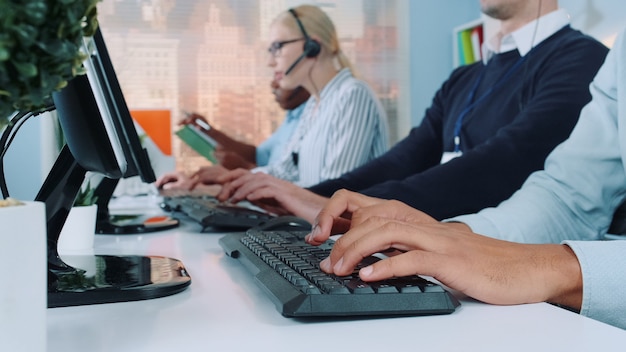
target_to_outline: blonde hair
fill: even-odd
[[[301,5],[293,9],[309,37],[315,37],[322,47],[335,58],[340,68],[348,68],[351,72],[353,76],[357,75],[356,71],[351,62],[343,52],[340,47],[338,36],[333,22],[327,14],[317,6],[309,5]],[[273,23],[279,23],[291,29],[300,33],[301,31],[294,16],[287,10],[278,16]]]

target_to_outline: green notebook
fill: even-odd
[[[219,163],[214,156],[215,147],[217,146],[217,142],[210,137],[204,133],[197,127],[193,125],[186,125],[176,132],[176,135],[184,141],[188,145],[197,152],[215,164]]]

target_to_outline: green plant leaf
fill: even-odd
[[[98,198],[95,194],[95,188],[92,187],[89,181],[87,181],[86,186],[82,187],[74,201],[74,206],[87,206],[92,205],[96,203]]]
[[[82,65],[85,55],[79,51],[84,36],[92,36],[97,27],[97,3],[101,0],[0,0],[0,126],[6,123],[7,118],[17,109],[35,111],[49,105],[51,93],[64,87],[74,76],[85,73]]]
[[[15,67],[17,69],[18,73],[24,77],[31,78],[29,77],[34,77],[38,74],[37,66],[30,62],[12,62],[12,63]]]

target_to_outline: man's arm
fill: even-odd
[[[476,232],[498,238],[521,242],[543,243],[564,241],[575,253],[580,264],[583,281],[582,314],[626,329],[626,301],[621,298],[626,286],[626,254],[626,241],[581,241],[601,238],[608,228],[615,210],[626,199],[626,177],[623,160],[626,153],[623,144],[626,133],[626,115],[623,110],[626,99],[626,79],[624,65],[626,41],[623,32],[617,39],[614,46],[591,86],[593,99],[583,110],[579,121],[570,138],[554,150],[547,160],[545,171],[534,173],[515,195],[495,208],[486,209],[475,215],[456,217],[452,221],[463,221]]]
[[[287,181],[282,180],[261,172],[256,173],[252,173],[242,170],[235,170],[221,176],[218,182],[224,184],[217,198],[222,201],[238,202],[245,199],[271,212],[278,214],[292,214],[300,217],[312,222],[326,202],[327,198],[320,196]]]
[[[512,195],[532,172],[543,167],[545,159],[555,146],[567,138],[576,123],[582,106],[590,100],[588,85],[603,61],[605,50],[599,43],[585,39],[551,54],[544,66],[539,68],[538,75],[534,79],[534,93],[511,123],[503,127],[488,140],[447,163],[439,165],[401,180],[391,180],[360,191],[365,194],[386,199],[398,199],[439,219],[478,211],[489,206],[495,206]]]
[[[312,232],[306,238],[309,243],[317,245],[325,241],[331,234],[345,233],[334,245],[330,256],[320,264],[323,270],[340,275],[350,272],[363,257],[380,252],[390,253],[388,249],[400,250],[384,260],[360,270],[359,274],[364,281],[375,281],[391,277],[416,274],[432,276],[447,285],[481,301],[496,304],[517,304],[539,302],[549,302],[579,310],[584,315],[626,329],[626,300],[622,299],[626,283],[626,268],[624,264],[626,241],[566,241],[562,244],[524,244],[499,240],[473,233],[467,225],[459,222],[439,223],[425,214],[396,201],[386,201],[346,191],[340,191],[329,200],[315,220]]]
[[[579,121],[569,138],[555,149],[546,160],[545,169],[530,176],[518,192],[495,208],[488,208],[475,215],[457,217],[453,219],[465,222],[476,232],[494,237],[513,241],[539,243],[558,243],[564,240],[581,240],[598,239],[607,231],[615,210],[626,198],[626,176],[623,160],[626,151],[623,146],[623,139],[626,134],[626,114],[620,110],[619,99],[626,99],[626,83],[615,82],[621,71],[618,67],[626,56],[622,43],[614,47],[591,85],[592,101],[582,110]]]
[[[219,144],[214,153],[215,158],[218,160],[220,166],[224,167],[226,169],[231,170],[239,168],[252,169],[256,167],[256,163],[251,162],[235,151],[227,150],[220,145]]]
[[[489,206],[495,206],[518,189],[529,174],[542,168],[546,157],[552,149],[568,136],[576,122],[581,108],[589,99],[588,84],[603,60],[606,50],[600,43],[588,39],[584,39],[553,53],[548,64],[543,67],[529,91],[537,91],[524,102],[522,112],[512,118],[513,122],[496,133],[484,143],[443,165],[439,165],[443,149],[442,117],[451,100],[449,82],[445,83],[435,96],[422,124],[411,131],[410,135],[381,157],[338,178],[308,188],[313,192],[328,197],[338,190],[343,188],[386,199],[398,199],[441,219],[466,213],[472,213]]]
[[[318,244],[335,231],[345,231],[342,237],[336,241],[329,257],[320,263],[322,270],[339,276],[348,274],[367,256],[377,253],[389,253],[390,249],[396,250],[391,256],[358,271],[363,281],[376,281],[391,278],[418,274],[432,276],[446,285],[484,302],[495,304],[519,304],[549,301],[577,309],[581,307],[582,293],[582,278],[579,264],[573,252],[566,245],[528,245],[498,240],[473,233],[464,225],[440,223],[423,213],[397,201],[385,201],[342,190],[332,197],[316,219],[312,233],[306,238],[309,243]],[[336,214],[351,213],[350,221]]]
[[[245,167],[249,168],[250,164],[256,164],[256,147],[253,145],[238,141],[230,137],[221,131],[214,128],[212,128],[206,132],[209,136],[216,140],[221,147],[222,145],[223,151],[233,152],[239,155],[246,163],[245,165],[240,165],[234,164],[228,165],[224,165],[226,168],[231,169],[238,167]]]
[[[626,284],[626,267],[623,262],[626,255],[626,241],[569,241],[565,242],[574,252],[579,260],[582,272],[583,286],[583,295],[580,313],[591,318],[626,329],[626,300],[622,299]]]
[[[197,126],[206,134],[217,142],[221,146],[223,150],[234,152],[238,154],[248,163],[256,163],[256,147],[252,145],[235,140],[223,132],[210,125],[204,116],[196,113],[190,113],[178,124],[180,125],[191,124]],[[233,167],[226,167],[229,168],[235,168]]]

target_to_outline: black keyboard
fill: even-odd
[[[261,225],[275,217],[272,215],[264,212],[239,205],[221,203],[212,196],[204,195],[185,195],[183,196],[164,196],[161,206],[164,210],[171,211],[180,212],[201,225],[203,229],[210,227],[237,229],[246,229]]]
[[[319,262],[328,256],[334,242],[330,240],[320,246],[312,246],[304,242],[304,237],[309,231],[265,231],[251,229],[244,233],[235,233],[224,236],[218,241],[228,256],[238,259],[251,271],[257,282],[271,298],[277,309],[283,316],[294,317],[371,316],[395,316],[449,314],[460,304],[457,299],[439,285],[418,276],[395,278],[383,281],[366,283],[360,280],[356,271],[363,266],[380,259],[372,256],[366,259],[355,271],[352,275],[341,277],[327,274],[319,269]]]

